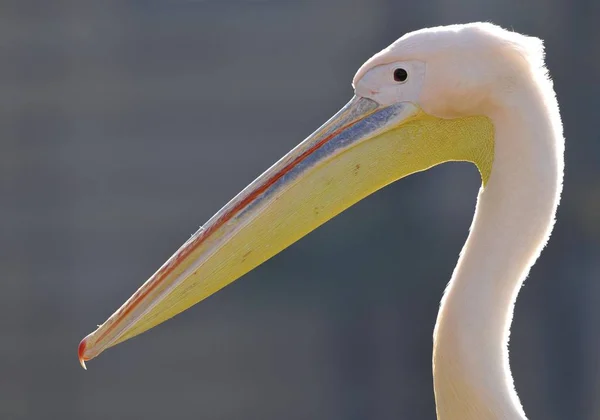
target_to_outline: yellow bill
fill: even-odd
[[[492,169],[494,146],[493,125],[487,117],[477,116],[454,119],[442,119],[428,115],[410,102],[382,106],[370,99],[356,96],[325,124],[254,181],[217,213],[197,232],[100,327],[81,341],[78,354],[82,365],[108,348],[135,336],[163,322],[213,294],[278,253],[327,221],[370,194],[390,183],[409,175],[448,161],[471,161],[478,166],[484,186]]]

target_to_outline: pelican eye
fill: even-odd
[[[402,68],[399,68],[395,69],[393,74],[395,82],[404,82],[407,80],[408,76],[408,74],[406,70]]]

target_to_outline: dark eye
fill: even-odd
[[[403,82],[407,80],[408,76],[408,74],[406,70],[402,68],[399,68],[395,69],[393,74],[395,82]]]

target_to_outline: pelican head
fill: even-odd
[[[201,301],[256,267],[355,203],[388,184],[414,173],[451,161],[468,161],[476,165],[483,181],[479,199],[490,183],[498,180],[497,206],[502,206],[501,194],[509,189],[500,184],[505,178],[502,172],[519,173],[521,166],[510,166],[507,162],[521,161],[530,173],[535,173],[535,166],[524,161],[535,147],[530,144],[530,138],[511,135],[503,124],[512,115],[520,115],[525,100],[541,116],[540,103],[554,116],[559,116],[552,88],[544,67],[542,43],[539,39],[516,34],[486,22],[426,29],[407,34],[368,60],[358,71],[353,81],[354,96],[339,112],[244,189],[209,220],[99,328],[82,340],[79,346],[79,359],[83,364],[108,348],[148,330]],[[556,153],[545,153],[556,173],[562,174],[559,143],[547,147]],[[547,132],[560,133],[560,119],[554,117]],[[557,203],[557,186],[549,189],[548,200]],[[549,228],[540,229],[539,238],[549,235]]]

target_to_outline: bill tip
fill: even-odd
[[[86,361],[84,354],[86,347],[86,338],[85,338],[79,343],[78,350],[78,355],[79,361],[84,370],[88,370],[85,363],[85,359]]]

